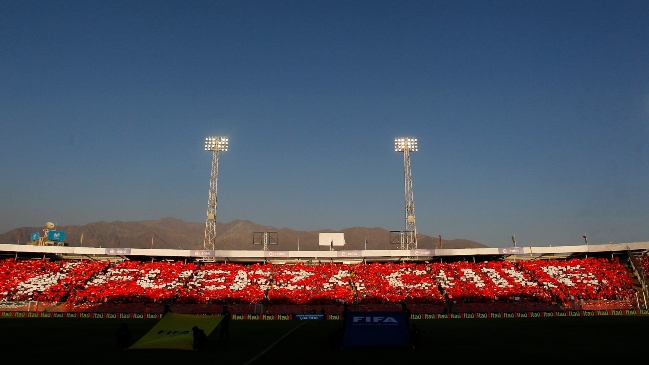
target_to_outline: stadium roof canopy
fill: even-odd
[[[532,247],[485,248],[449,249],[378,250],[291,251],[235,250],[189,250],[167,249],[105,248],[57,246],[44,246],[0,244],[0,255],[9,256],[27,255],[32,256],[40,255],[71,259],[95,259],[118,258],[122,260],[147,258],[156,259],[185,259],[210,261],[257,262],[279,262],[302,261],[330,262],[379,261],[421,261],[447,258],[453,260],[462,257],[491,257],[524,259],[557,258],[588,254],[600,254],[633,251],[649,251],[649,242],[635,242],[595,245]]]

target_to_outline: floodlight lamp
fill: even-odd
[[[406,149],[410,152],[414,152],[418,151],[418,142],[416,138],[406,137],[398,137],[400,138],[395,138],[395,152],[402,152],[406,151]]]
[[[210,151],[227,151],[228,149],[228,138],[222,137],[217,137],[211,136],[213,137],[206,137],[205,142],[205,150]]]

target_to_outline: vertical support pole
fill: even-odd
[[[404,176],[405,208],[405,219],[406,241],[406,245],[405,249],[417,249],[417,235],[415,219],[414,200],[414,196],[412,182],[412,175],[409,152],[410,152],[409,147],[404,149]]]
[[[204,249],[209,250],[215,250],[216,236],[216,225],[217,203],[218,172],[219,155],[219,151],[213,151],[212,165],[209,190],[205,233],[204,244]]]

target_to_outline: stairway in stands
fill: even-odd
[[[647,290],[647,278],[645,273],[640,259],[639,254],[629,251],[628,254],[628,265],[626,262],[625,264],[632,277],[632,285],[638,296],[638,301],[641,308],[647,309],[647,304],[649,304],[649,293]]]

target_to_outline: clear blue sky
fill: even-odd
[[[95,221],[129,221],[172,217],[204,223],[212,155],[202,149],[206,135],[229,136],[231,149],[220,156],[218,222],[246,219],[260,224],[304,230],[339,229],[358,226],[404,229],[403,155],[392,151],[395,136],[417,136],[420,151],[411,155],[417,231],[426,235],[470,239],[495,247],[509,247],[515,234],[519,245],[577,245],[585,232],[590,243],[649,241],[649,2],[645,1],[229,1],[225,2],[137,1],[3,1],[0,6],[0,232],[51,221],[61,225],[80,225]]]

